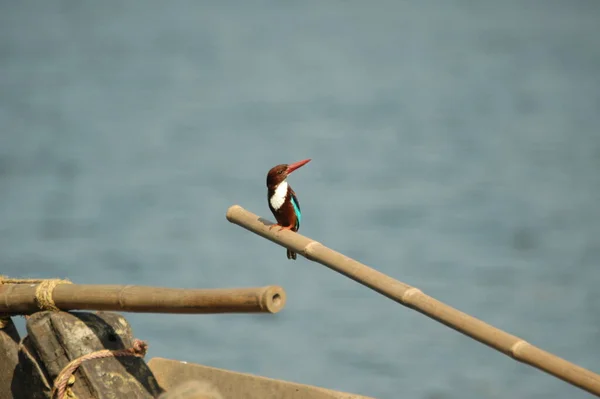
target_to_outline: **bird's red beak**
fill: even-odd
[[[286,172],[288,174],[292,173],[295,170],[306,164],[312,160],[310,159],[306,159],[292,164],[289,164],[287,169]]]

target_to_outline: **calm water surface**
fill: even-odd
[[[498,353],[308,260],[287,261],[284,249],[226,222],[225,211],[234,203],[269,218],[264,177],[271,166],[311,157],[313,161],[290,178],[304,210],[302,233],[414,286],[445,302],[591,370],[600,371],[600,209],[600,4],[581,0],[526,3],[516,1],[318,2],[291,4],[276,2],[97,2],[92,4],[4,2],[0,3],[0,273],[18,277],[66,277],[78,283],[142,284],[175,287],[242,287],[278,284],[288,292],[288,306],[278,315],[173,316],[127,315],[137,337],[150,341],[150,355],[178,359],[384,398],[587,398],[588,394]]]

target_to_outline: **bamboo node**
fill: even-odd
[[[413,297],[420,295],[424,294],[423,293],[420,289],[414,287],[410,287],[412,288],[407,289],[402,295],[400,299],[403,304],[410,304]]]
[[[50,279],[48,280],[42,280],[36,288],[35,296],[36,302],[41,310],[61,311],[56,306],[52,296],[53,292],[57,285],[62,284],[73,284],[68,280]]]
[[[523,340],[519,340],[510,347],[509,352],[512,358],[519,359],[521,356],[522,351],[526,348],[531,346],[527,341]]]
[[[306,258],[311,259],[315,252],[315,248],[314,247],[322,246],[322,244],[316,241],[312,241],[306,245],[302,251]]]
[[[119,305],[123,310],[126,306],[126,303],[125,296],[127,293],[126,291],[131,288],[135,286],[133,285],[126,285],[119,291],[118,296],[118,301]]]
[[[75,359],[66,365],[57,376],[54,382],[50,398],[54,398],[57,393],[57,399],[63,399],[67,391],[67,386],[72,380],[73,374],[76,370],[83,362],[88,360],[112,357],[128,356],[143,357],[145,356],[149,345],[144,341],[138,339],[134,339],[132,347],[126,349],[114,350],[110,350],[106,349],[92,352]]]

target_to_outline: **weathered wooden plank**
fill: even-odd
[[[211,387],[211,391],[205,390],[215,398],[276,399],[284,398],[289,399],[373,399],[364,396],[296,383],[236,372],[173,360],[158,358],[153,358],[147,363],[156,377],[160,386],[168,392],[187,381],[199,381]]]
[[[37,362],[39,367],[29,367],[33,373],[43,374],[48,381],[54,381],[63,368],[71,361],[80,357],[103,349],[114,350],[126,349],[132,346],[133,338],[130,326],[122,316],[114,313],[101,312],[97,314],[82,312],[39,312],[31,316],[27,323],[28,338],[36,357],[28,362]],[[113,399],[125,397],[132,399],[148,399],[156,397],[161,391],[152,373],[142,358],[129,356],[127,357],[111,357],[84,361],[74,373],[74,383],[70,388],[78,399]],[[47,387],[44,391],[45,398],[49,393]],[[37,376],[42,380],[42,376]]]
[[[20,346],[18,355],[19,363],[15,371],[11,389],[14,399],[46,399],[50,396],[52,382],[48,377],[43,367],[43,363],[37,354],[33,345],[30,337],[26,336],[23,340]]]
[[[18,363],[18,349],[20,338],[12,319],[8,318],[0,319],[0,399],[13,399],[11,387],[14,376],[14,373]]]
[[[209,384],[198,381],[189,380],[170,389],[166,392],[160,395],[158,399],[224,399],[221,394],[217,391]]]

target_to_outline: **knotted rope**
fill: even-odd
[[[55,379],[50,398],[53,399],[57,393],[58,394],[57,399],[62,399],[67,391],[67,386],[73,374],[76,370],[84,361],[88,360],[112,357],[129,356],[144,357],[147,351],[148,345],[146,342],[138,339],[134,339],[132,347],[127,349],[113,350],[104,349],[84,355],[68,363],[61,371]]]
[[[40,310],[59,311],[55,304],[52,296],[53,292],[57,285],[62,284],[72,284],[71,281],[64,279],[15,279],[0,275],[0,285],[5,284],[37,284],[35,298],[38,306]],[[0,314],[0,329],[6,327],[11,317],[5,314]]]

